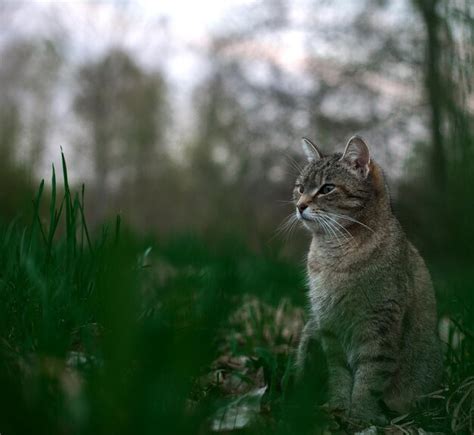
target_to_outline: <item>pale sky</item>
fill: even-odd
[[[217,30],[233,7],[258,3],[258,0],[202,0],[198,1],[182,0],[167,0],[149,1],[145,0],[125,1],[79,1],[38,0],[28,1],[3,2],[15,11],[6,23],[8,30],[5,34],[16,35],[38,36],[59,35],[59,41],[66,45],[63,50],[71,65],[83,64],[89,58],[99,56],[111,46],[123,47],[130,51],[143,66],[154,69],[158,67],[165,73],[172,90],[175,110],[179,111],[183,119],[189,119],[185,112],[190,111],[188,100],[190,91],[206,71],[204,54],[212,32]],[[70,102],[68,98],[72,71],[65,70],[60,78],[62,88],[56,105],[58,122],[54,130],[49,155],[58,165],[59,161],[58,144],[72,155],[70,139],[75,135],[70,133],[77,128],[76,122],[70,115]],[[46,160],[43,172],[48,173],[50,163]],[[87,169],[79,169],[79,172],[87,176]]]

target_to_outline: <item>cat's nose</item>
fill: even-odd
[[[302,203],[298,205],[298,210],[301,212],[299,213],[303,213],[303,212],[308,206],[308,204],[304,203]]]

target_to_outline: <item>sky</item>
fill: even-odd
[[[186,0],[168,0],[102,1],[55,0],[17,1],[5,0],[0,3],[0,7],[9,8],[15,11],[7,21],[1,24],[4,28],[3,34],[23,34],[32,36],[58,33],[67,45],[66,53],[72,61],[81,62],[92,56],[96,56],[112,45],[123,46],[132,50],[143,65],[152,67],[159,66],[166,62],[165,67],[172,77],[178,80],[189,78],[192,66],[191,51],[205,50],[211,34],[219,29],[225,18],[230,20],[233,7],[251,5],[259,0],[202,0],[198,1]],[[67,34],[67,42],[63,39]]]
[[[0,7],[12,11],[0,25],[0,38],[17,37],[21,35],[36,37],[40,35],[59,39],[63,45],[63,52],[68,58],[70,70],[63,70],[60,79],[63,91],[57,95],[56,116],[60,121],[52,136],[50,149],[42,172],[48,172],[50,158],[59,164],[56,144],[60,143],[67,152],[72,147],[70,143],[71,133],[76,127],[70,113],[69,89],[74,67],[100,55],[112,46],[124,47],[132,52],[139,63],[146,68],[159,69],[164,73],[172,90],[174,108],[182,115],[183,129],[191,118],[189,103],[189,93],[206,72],[205,55],[211,34],[218,30],[234,7],[249,5],[259,0],[201,0],[197,2],[186,0],[87,1],[68,0],[0,1]],[[87,168],[81,168],[78,172],[87,176]]]

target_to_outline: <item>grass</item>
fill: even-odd
[[[325,430],[343,430],[318,406],[325,402],[325,369],[323,359],[315,361],[314,375],[305,385],[295,386],[292,382],[292,352],[304,319],[304,278],[301,266],[282,259],[275,246],[256,255],[234,236],[206,240],[191,234],[158,239],[136,236],[126,229],[118,218],[91,235],[85,217],[84,188],[76,194],[69,188],[66,165],[63,156],[62,185],[59,189],[54,168],[47,202],[45,196],[45,182],[41,183],[34,201],[31,221],[27,226],[16,220],[0,226],[0,237],[0,434],[27,434],[209,433],[213,429],[228,432],[236,426],[244,433],[321,433]],[[394,417],[391,428],[404,432],[420,426],[427,431],[466,433],[473,432],[474,386],[474,359],[473,312],[465,298],[472,285],[466,270],[461,273],[441,274],[440,309],[445,314],[444,329],[447,338],[445,386],[433,394],[427,405],[406,416]],[[45,205],[49,213],[46,219],[42,217]]]

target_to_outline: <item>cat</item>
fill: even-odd
[[[296,362],[298,376],[302,377],[310,340],[319,340],[326,358],[328,367],[329,409],[340,412],[349,421],[387,424],[386,408],[401,414],[409,411],[420,396],[431,392],[440,384],[442,369],[442,355],[437,333],[436,300],[429,272],[419,253],[407,239],[392,209],[388,188],[381,167],[371,159],[368,146],[361,136],[353,136],[347,143],[344,152],[325,156],[309,139],[303,138],[303,148],[309,161],[297,178],[293,193],[297,219],[313,234],[307,259],[310,310],[297,351]]]

